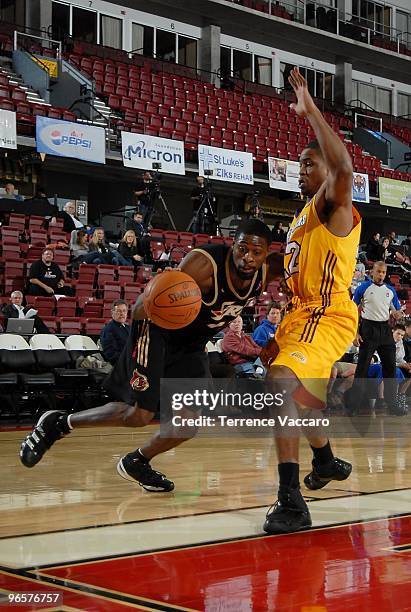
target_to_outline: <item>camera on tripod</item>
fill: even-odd
[[[211,169],[204,169],[204,176],[206,177],[213,176],[213,170]]]

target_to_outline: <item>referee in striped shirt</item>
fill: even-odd
[[[395,412],[395,404],[397,392],[396,369],[396,350],[391,329],[389,323],[391,313],[396,320],[402,317],[401,305],[396,292],[394,288],[385,282],[387,266],[383,261],[375,262],[371,274],[372,280],[365,281],[357,287],[353,299],[356,304],[361,307],[359,330],[354,344],[359,346],[358,362],[353,387],[345,395],[347,408],[353,413],[357,412],[356,405],[362,399],[365,388],[361,386],[360,380],[367,379],[369,365],[376,350],[381,360],[384,383],[384,399],[377,400],[376,407],[391,412]]]

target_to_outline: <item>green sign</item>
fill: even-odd
[[[386,178],[379,177],[379,186],[380,204],[390,207],[397,207],[407,209],[411,209],[411,182],[407,182]]]

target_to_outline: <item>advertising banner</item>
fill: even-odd
[[[268,158],[269,180],[269,184],[270,188],[299,192],[300,190],[298,184],[299,170],[300,166],[299,162],[270,157]]]
[[[253,169],[253,157],[251,153],[244,152],[213,147],[206,145],[199,144],[198,148],[199,168],[199,176],[205,176],[206,171],[211,171],[210,179],[245,184],[254,184]]]
[[[355,172],[353,174],[353,183],[352,200],[355,202],[360,202],[369,203],[369,178],[367,174],[363,174]]]
[[[13,149],[17,149],[16,119],[16,113],[12,111],[0,109],[0,147],[5,148]]]
[[[160,171],[166,173],[185,175],[184,142],[180,141],[152,136],[148,135],[125,132],[121,132],[122,142],[122,154],[124,166],[149,170],[153,170],[153,164],[161,164]]]
[[[401,207],[404,209],[411,209],[411,182],[407,182],[381,177],[379,177],[379,186],[380,204],[389,207]]]
[[[72,158],[96,163],[105,164],[105,132],[104,128],[71,122],[53,119],[41,116],[36,116],[36,134],[37,152],[59,156]]]

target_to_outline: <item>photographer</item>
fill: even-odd
[[[152,208],[153,194],[153,190],[154,186],[153,179],[152,175],[150,171],[144,171],[142,175],[142,180],[137,183],[134,191],[134,195],[138,198],[139,202],[139,207],[144,219],[146,218],[147,214]]]
[[[200,207],[203,197],[205,185],[205,180],[203,176],[196,176],[196,185],[192,190],[190,199],[191,199],[193,207],[193,215],[195,216],[195,220],[192,226],[191,231],[194,233],[200,233],[200,222],[197,213]]]

